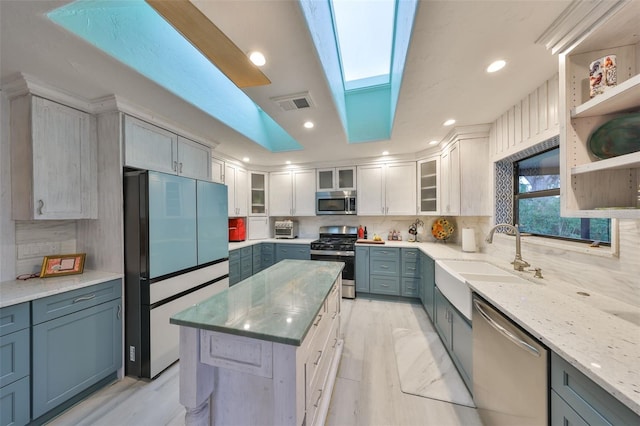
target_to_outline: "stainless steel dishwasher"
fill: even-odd
[[[548,350],[527,333],[485,301],[474,293],[472,317],[473,331],[473,397],[483,424],[495,426],[507,425],[511,426],[549,425],[548,371],[549,359]]]

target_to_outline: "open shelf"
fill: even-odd
[[[571,174],[575,175],[605,170],[623,169],[632,168],[640,168],[640,152],[636,152],[608,159],[601,160],[596,162],[585,164],[571,168]]]
[[[571,118],[579,118],[603,115],[633,110],[638,108],[638,101],[640,98],[640,73],[630,78],[616,86],[580,105],[571,109]]]

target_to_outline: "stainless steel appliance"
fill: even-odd
[[[548,396],[549,364],[549,351],[526,332],[508,319],[480,297],[474,294],[472,315],[473,333],[473,397],[483,424],[499,426],[504,425],[549,425],[549,400]]]
[[[179,327],[169,323],[169,318],[174,314],[228,287],[228,238],[227,187],[220,184],[149,171],[126,171],[124,179],[125,293],[125,370],[127,375],[153,378],[179,358]]]
[[[356,191],[330,191],[326,192],[316,192],[316,215],[356,215]]]
[[[345,226],[323,226],[319,228],[319,234],[320,238],[311,243],[311,260],[335,261],[344,262],[345,266],[342,273],[342,298],[355,298],[355,243],[357,239],[357,227]]]
[[[289,239],[297,238],[298,234],[298,224],[296,221],[288,220],[279,220],[274,222],[274,238]]]

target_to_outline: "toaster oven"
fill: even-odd
[[[274,228],[274,237],[284,239],[292,239],[298,237],[298,223],[294,221],[290,220],[281,220],[275,221]]]

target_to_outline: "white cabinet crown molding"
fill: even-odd
[[[10,100],[22,95],[31,94],[89,113],[93,113],[92,108],[92,102],[72,94],[66,91],[56,88],[33,77],[24,73],[16,73],[2,80],[0,85],[6,97]]]
[[[574,0],[562,13],[543,33],[536,41],[537,44],[542,44],[554,54],[559,53],[568,53],[587,37],[603,22],[614,14],[622,7],[632,0],[618,0],[613,2],[609,0],[594,0],[590,1]]]

